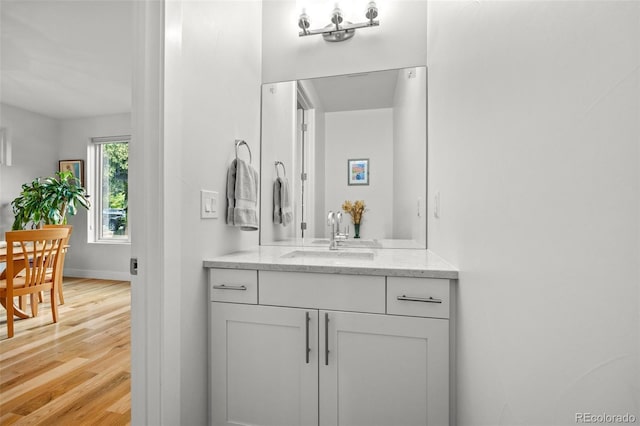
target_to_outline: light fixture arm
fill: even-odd
[[[352,23],[344,20],[342,12],[338,6],[334,9],[331,16],[331,23],[323,28],[315,29],[310,29],[310,18],[304,11],[299,15],[298,25],[301,30],[298,35],[301,37],[322,34],[325,40],[334,42],[347,40],[355,35],[355,29],[379,26],[379,21],[374,19],[378,17],[378,10],[374,1],[369,2],[365,16],[369,20],[366,22],[356,23]]]

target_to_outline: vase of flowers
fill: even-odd
[[[345,201],[342,206],[342,210],[350,215],[352,219],[352,223],[354,224],[354,238],[360,238],[360,227],[362,216],[366,209],[365,204],[363,200],[356,200],[355,202]]]

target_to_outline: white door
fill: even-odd
[[[320,311],[320,425],[361,426],[385,426],[448,425],[449,372],[448,343],[449,324],[447,320],[326,311]]]
[[[214,426],[231,425],[311,426],[318,424],[318,357],[317,348],[318,312],[314,310],[222,303],[212,303],[211,324],[211,422]]]

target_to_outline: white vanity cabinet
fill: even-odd
[[[217,425],[329,426],[449,425],[449,280],[305,272],[240,270],[211,268],[210,273],[210,350],[211,360],[210,373],[211,423]],[[256,299],[249,293],[254,286],[257,290]]]
[[[317,334],[318,312],[312,310],[213,302],[211,309],[211,384],[210,389],[212,425],[318,425],[318,381]],[[306,351],[309,346],[314,353]]]
[[[441,320],[343,312],[328,312],[320,311],[320,364],[319,368],[320,392],[320,425],[364,426],[405,425],[447,425],[449,412],[448,335],[448,324]]]

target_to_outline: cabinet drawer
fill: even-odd
[[[334,310],[379,313],[385,313],[385,276],[372,276],[308,273],[264,271],[259,271],[260,290],[259,295],[260,304]]]
[[[257,304],[258,293],[257,282],[257,270],[246,270],[216,269],[210,269],[209,283],[210,289],[210,301]]]
[[[388,277],[387,282],[387,314],[440,318],[449,319],[450,293],[449,280],[443,279]]]

